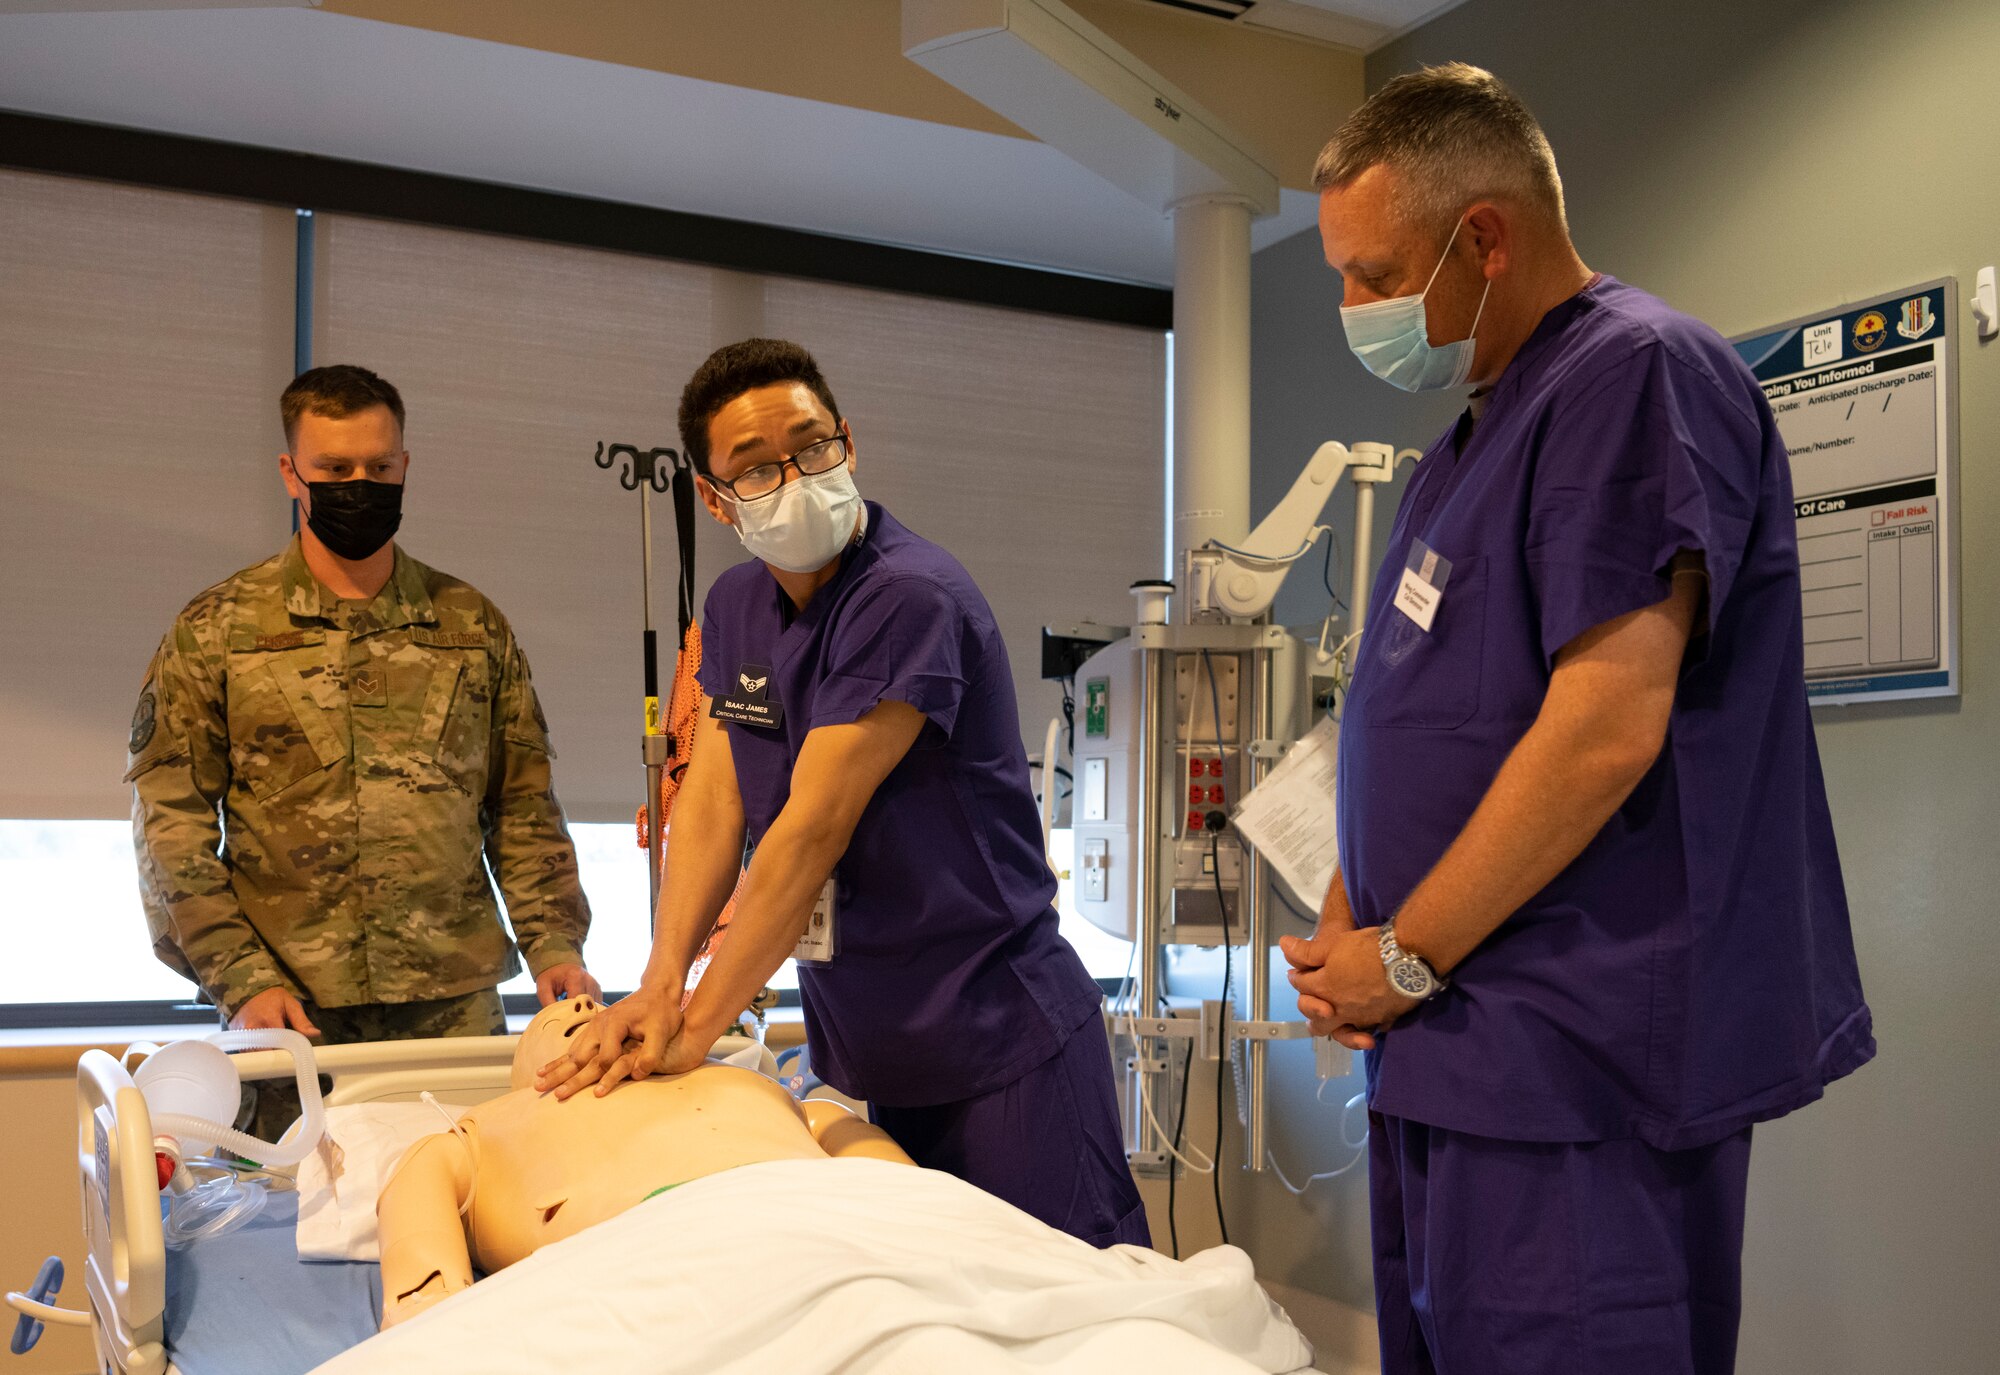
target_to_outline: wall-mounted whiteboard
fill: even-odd
[[[1790,453],[1802,576],[1807,690],[1815,705],[1953,695],[1959,692],[1955,569],[1956,401],[1955,389],[1956,285],[1950,278],[1799,319],[1731,341],[1760,382]]]

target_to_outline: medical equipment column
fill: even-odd
[[[1372,590],[1373,566],[1372,544],[1375,486],[1392,481],[1399,453],[1393,443],[1363,442],[1350,446],[1351,460],[1346,473],[1354,484],[1355,514],[1351,579],[1349,637],[1357,640],[1364,629]],[[1403,454],[1412,457],[1422,457],[1416,450],[1405,450]]]
[[[1133,891],[1137,917],[1137,974],[1135,1020],[1156,1017],[1159,1012],[1159,980],[1162,945],[1160,886],[1161,787],[1153,765],[1159,750],[1162,651],[1141,644],[1134,649],[1140,659],[1140,710],[1136,748],[1136,777],[1139,781],[1137,853],[1133,876]],[[1135,1073],[1144,1076],[1141,1103],[1152,1103],[1164,1100],[1163,1077],[1152,1066],[1151,1048],[1145,1035],[1135,1035]],[[1137,1153],[1143,1158],[1162,1151],[1161,1135],[1149,1111],[1137,1115],[1135,1138]]]
[[[1246,914],[1248,981],[1247,1021],[1258,1028],[1269,1021],[1271,932],[1269,895],[1270,868],[1260,854],[1245,845],[1248,866],[1242,891]],[[1245,1046],[1244,1103],[1245,1151],[1243,1169],[1259,1174],[1266,1169],[1265,1071],[1268,1043],[1258,1035],[1243,1036]],[[1273,721],[1273,651],[1268,647],[1252,654],[1252,723],[1244,754],[1247,793],[1259,783],[1268,768],[1266,742],[1271,742]]]
[[[1358,636],[1364,628],[1372,587],[1372,540],[1374,483],[1361,478],[1357,472],[1355,476],[1355,526],[1353,538],[1353,560],[1350,587],[1350,635]]]

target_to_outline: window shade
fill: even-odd
[[[1056,621],[1129,619],[1128,583],[1160,568],[1164,406],[1163,336],[1153,331],[792,279],[759,278],[607,252],[344,216],[320,215],[315,360],[373,367],[402,389],[409,410],[410,486],[400,543],[413,554],[482,588],[511,619],[528,653],[557,746],[556,787],[574,820],[628,819],[640,796],[639,497],[591,462],[597,440],[679,448],[675,417],[681,386],[714,345],[758,332],[796,339],[816,353],[856,436],[861,491],[964,561],[993,605],[1011,653],[1027,738],[1036,750],[1060,692],[1038,681],[1040,625]],[[654,622],[662,631],[662,679],[672,672],[674,548],[670,499],[654,496]],[[699,593],[744,553],[733,534],[698,515]]]
[[[0,705],[7,765],[0,772],[0,816],[50,819],[123,817],[130,813],[130,791],[121,783],[128,732],[146,664],[177,612],[201,589],[281,549],[287,534],[286,503],[275,460],[282,447],[276,399],[291,374],[295,213],[259,204],[0,170],[0,570],[6,585],[0,624]]]
[[[399,545],[412,555],[479,588],[509,617],[527,654],[556,747],[555,788],[572,820],[628,820],[643,796],[641,675],[640,498],[592,461],[597,441],[678,448],[674,422],[679,384],[708,352],[709,271],[633,256],[346,216],[321,215],[316,269],[315,362],[366,365],[394,383],[405,397],[410,468]],[[671,499],[651,497],[655,543],[654,624],[662,633],[662,689],[673,668],[675,551]]]
[[[1039,753],[1048,720],[1060,709],[1060,688],[1039,678],[1041,626],[1091,619],[1110,624],[1130,623],[1132,581],[1160,575],[1164,538],[1164,336],[1156,331],[804,281],[772,279],[766,289],[767,327],[812,347],[854,431],[862,494],[882,501],[907,527],[951,551],[975,578],[994,610],[1009,649],[1028,749]]]
[[[323,213],[316,228],[315,360],[374,367],[405,393],[412,464],[402,544],[418,557],[481,587],[512,620],[529,654],[558,747],[557,786],[574,819],[624,821],[641,796],[639,497],[591,460],[598,441],[675,447],[679,388],[715,344],[759,332],[795,338],[817,353],[857,437],[861,490],[964,561],[992,603],[1008,642],[1031,750],[1060,697],[1038,679],[1040,625],[1074,619],[1127,620],[1126,584],[1160,567],[1164,339],[1155,331],[794,279],[756,277],[618,253]],[[202,588],[279,550],[289,536],[275,399],[292,372],[296,216],[280,207],[0,170],[0,567],[7,574],[0,694],[10,765],[0,776],[0,817],[118,818],[130,811],[121,777],[127,729],[146,662],[177,611]],[[671,674],[675,553],[671,499],[654,496],[654,619]],[[698,515],[699,591],[744,554],[732,533]]]

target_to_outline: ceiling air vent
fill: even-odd
[[[1187,11],[1232,21],[1240,18],[1255,6],[1256,0],[1145,0],[1146,3]]]

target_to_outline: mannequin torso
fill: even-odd
[[[531,1022],[515,1052],[511,1091],[467,1110],[455,1131],[428,1136],[410,1148],[393,1172],[376,1206],[381,1240],[384,1328],[404,1320],[473,1284],[474,1268],[490,1274],[679,1184],[752,1163],[855,1155],[912,1163],[885,1133],[835,1103],[796,1101],[782,1086],[754,1071],[719,1065],[629,1083],[603,1096],[586,1092],[564,1100],[532,1089],[534,1069],[561,1051],[563,1039],[593,1018],[599,1005],[586,996],[550,1004]]]

